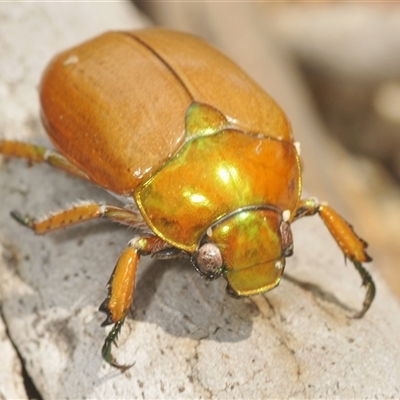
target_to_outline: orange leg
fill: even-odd
[[[104,218],[140,229],[146,228],[147,226],[140,214],[120,207],[110,205],[91,202],[80,202],[68,209],[52,213],[43,219],[37,220],[27,216],[22,216],[18,211],[12,211],[11,215],[21,224],[31,229],[37,234],[45,234],[54,230],[68,227],[75,224],[99,218]]]
[[[141,256],[150,254],[154,257],[159,258],[176,257],[180,252],[158,237],[153,236],[135,238],[129,242],[128,246],[122,253],[116,265],[108,284],[108,296],[98,309],[106,313],[107,317],[102,326],[114,324],[104,343],[102,351],[103,358],[110,364],[122,370],[129,368],[130,366],[119,365],[111,354],[112,344],[116,344],[117,339],[125,318],[133,299],[137,267]],[[140,214],[119,207],[89,202],[83,202],[68,209],[54,213],[43,219],[37,221],[31,218],[22,216],[16,212],[12,213],[13,217],[22,224],[32,229],[36,234],[43,234],[79,223],[98,218],[107,218],[113,221],[133,226],[140,229],[146,226]]]
[[[122,253],[115,267],[108,284],[108,296],[98,309],[108,315],[102,326],[114,324],[105,341],[102,350],[103,357],[109,364],[122,370],[125,370],[133,365],[119,365],[111,354],[112,345],[116,343],[121,328],[130,306],[133,300],[136,274],[137,268],[141,255],[146,255],[151,254],[157,257],[157,253],[161,253],[170,247],[169,245],[156,236],[143,237],[137,238],[130,241],[127,248]]]
[[[56,151],[40,146],[22,142],[7,140],[0,140],[0,153],[5,156],[25,159],[30,162],[39,163],[46,163],[54,167],[86,180],[89,180],[86,174],[67,160],[66,158]]]
[[[295,220],[304,216],[310,216],[318,213],[338,245],[346,257],[350,259],[361,276],[363,285],[367,290],[362,310],[353,316],[355,318],[361,318],[369,308],[374,298],[376,292],[375,285],[370,275],[363,266],[361,262],[369,262],[373,259],[366,253],[367,243],[356,235],[353,229],[353,227],[349,224],[329,206],[325,204],[320,204],[314,199],[307,199],[301,201],[295,216]]]

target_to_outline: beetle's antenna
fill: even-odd
[[[116,322],[106,338],[102,348],[102,356],[105,361],[112,366],[124,372],[135,364],[135,362],[131,364],[127,365],[122,365],[117,363],[115,359],[111,353],[111,349],[113,344],[117,347],[117,340],[123,324],[125,319],[124,318]]]

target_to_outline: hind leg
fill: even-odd
[[[48,148],[28,143],[8,140],[0,140],[0,153],[7,157],[11,157],[24,159],[32,163],[47,163],[53,167],[64,171],[68,173],[86,180],[89,180],[86,174],[66,159],[66,158],[56,151]]]

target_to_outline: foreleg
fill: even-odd
[[[139,237],[130,241],[127,248],[122,253],[115,267],[108,284],[108,295],[99,308],[100,311],[104,312],[107,316],[102,326],[114,324],[105,341],[102,350],[102,356],[109,364],[122,370],[128,369],[131,365],[121,365],[117,363],[111,353],[112,344],[116,345],[117,338],[134,297],[135,282],[137,267],[141,256],[150,254],[157,257],[157,254],[164,254],[171,246],[156,236],[150,236],[148,237]]]
[[[344,254],[346,258],[350,259],[359,273],[362,279],[362,284],[367,288],[362,310],[353,316],[355,318],[361,318],[369,308],[374,298],[376,291],[375,285],[370,275],[363,266],[361,262],[369,262],[373,259],[366,253],[367,243],[363,240],[354,232],[353,227],[342,218],[336,211],[326,204],[319,204],[316,199],[307,199],[301,201],[295,216],[295,220],[304,216],[309,216],[318,214],[325,224],[329,231]]]

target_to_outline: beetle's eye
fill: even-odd
[[[292,234],[290,226],[287,222],[283,221],[280,226],[281,239],[283,256],[288,257],[292,255],[293,253],[293,241]]]
[[[196,262],[196,266],[198,270],[198,272],[208,279],[214,279],[220,276],[222,272],[223,259],[221,253],[219,249],[215,244],[211,243],[207,243],[202,245],[197,253],[195,258]]]

